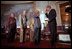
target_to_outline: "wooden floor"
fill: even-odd
[[[10,47],[17,48],[37,48],[37,46],[33,43],[35,42],[30,42],[28,41],[24,43],[25,42],[21,43],[17,41],[11,42],[9,43],[6,39],[2,39],[4,40],[1,40],[1,47],[4,48],[12,48]],[[39,45],[38,48],[71,48],[71,44],[67,43],[66,44],[64,43],[57,42],[55,46],[56,47],[52,47],[50,43],[50,41],[42,40]]]

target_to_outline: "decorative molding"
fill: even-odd
[[[17,4],[28,3],[33,3],[35,1],[1,1],[1,4]]]
[[[61,4],[68,2],[70,1],[55,1],[56,3]]]

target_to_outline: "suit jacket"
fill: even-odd
[[[34,31],[34,18],[30,18],[29,23],[29,25],[32,31]]]
[[[34,17],[34,28],[41,28],[41,24],[40,19],[39,17]]]
[[[48,13],[50,14],[45,13],[46,17],[49,18],[49,24],[53,24],[57,25],[56,20],[56,13],[55,9],[50,9],[52,10]]]

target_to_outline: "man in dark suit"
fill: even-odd
[[[51,6],[48,5],[46,8],[46,12],[45,10],[46,13],[45,14],[48,19],[48,23],[50,31],[52,36],[51,43],[52,47],[55,43],[56,41],[56,35],[57,29],[56,24],[57,26],[56,19],[56,13],[55,9],[51,9]]]

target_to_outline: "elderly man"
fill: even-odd
[[[37,10],[35,10],[34,15],[34,40],[35,44],[39,45],[38,44],[40,43],[40,39],[41,29],[41,24],[39,16],[39,11]]]
[[[25,41],[25,35],[27,27],[27,11],[23,10],[25,11],[23,11],[21,17],[22,15],[22,22],[23,24],[22,23],[23,27],[23,41]]]

